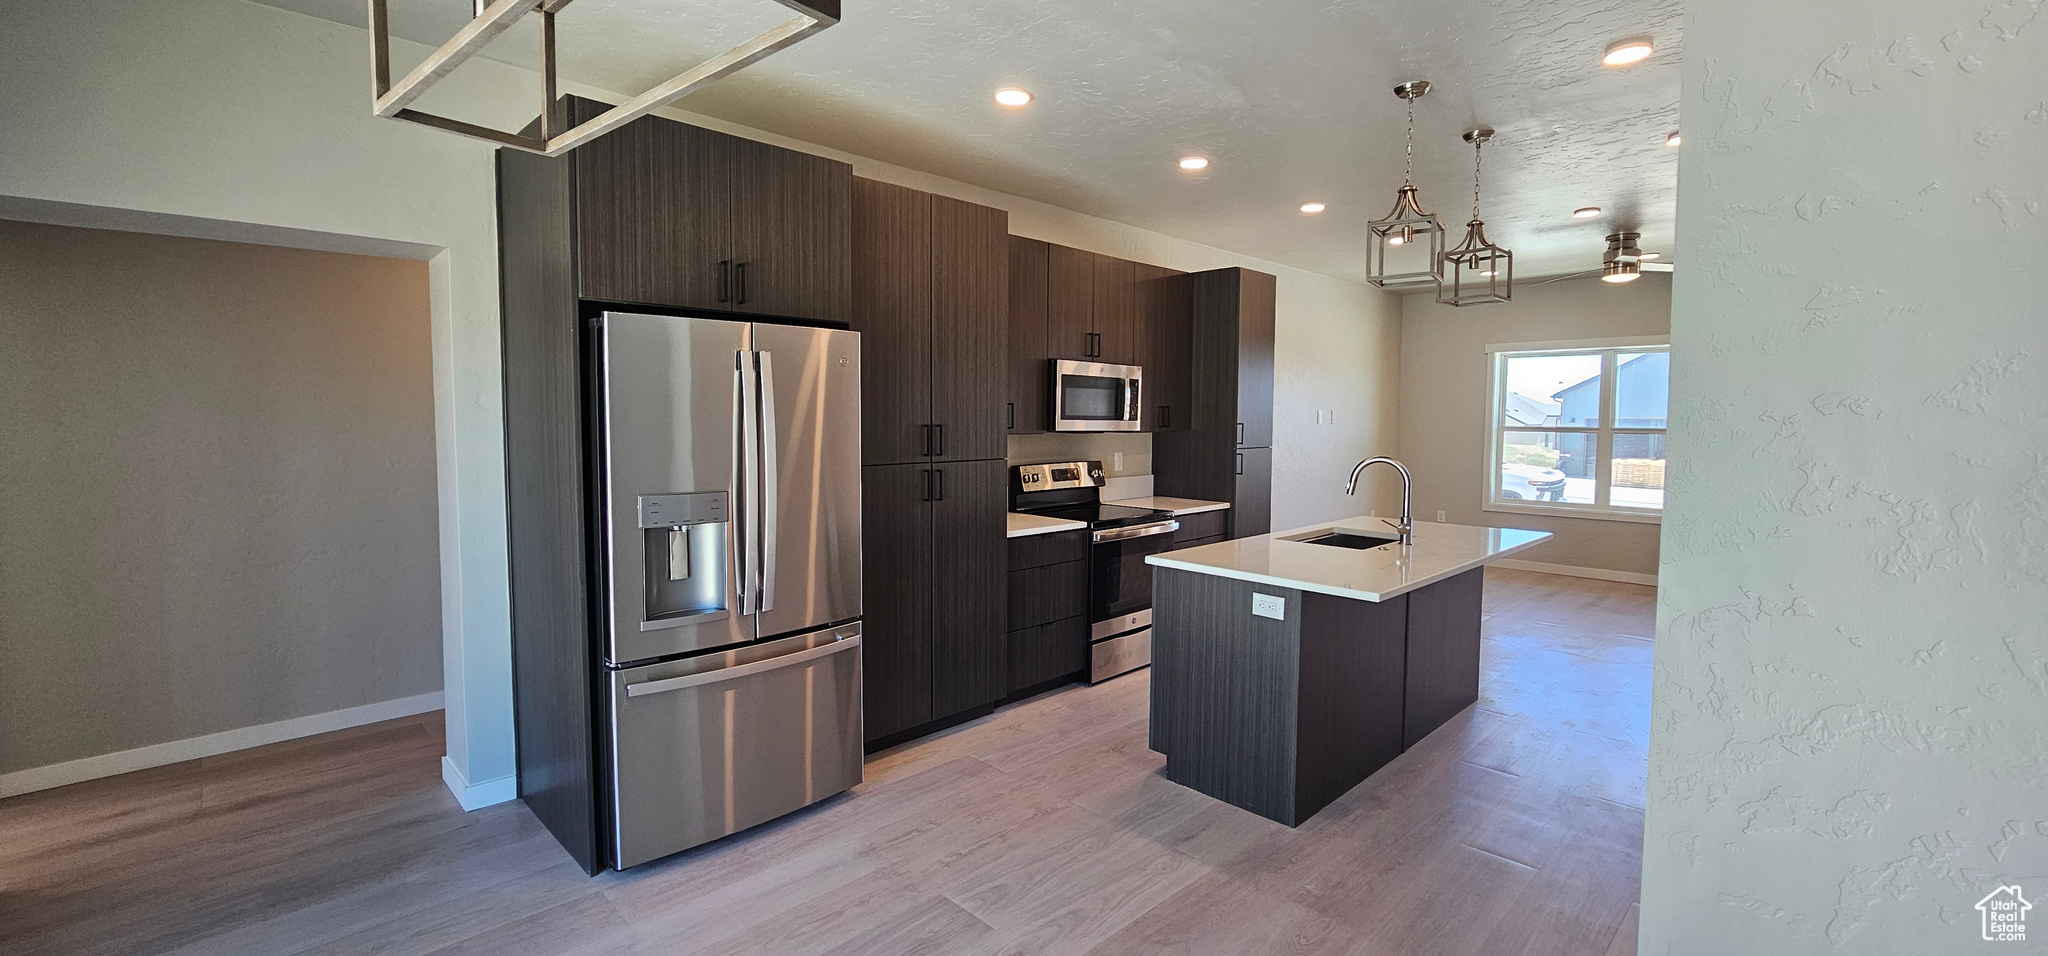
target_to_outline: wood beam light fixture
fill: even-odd
[[[395,84],[391,78],[388,0],[368,0],[372,41],[373,111],[377,116],[400,119],[547,156],[558,156],[840,22],[841,0],[775,0],[798,15],[569,130],[554,130],[557,81],[554,17],[572,0],[493,0],[479,9],[471,22]],[[522,17],[537,10],[541,16],[543,93],[538,137],[505,132],[413,109],[409,105]]]

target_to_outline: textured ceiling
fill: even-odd
[[[1518,279],[1597,268],[1607,232],[1633,227],[1649,251],[1672,247],[1677,155],[1662,142],[1678,125],[1681,0],[1002,0],[846,0],[844,22],[676,104],[683,109],[1320,273],[1362,279],[1365,221],[1385,213],[1401,178],[1403,106],[1390,89],[1404,79],[1431,79],[1436,89],[1418,104],[1417,176],[1425,203],[1457,231],[1470,212],[1472,153],[1459,134],[1477,124],[1500,131],[1487,153],[1484,215],[1493,239],[1516,250]],[[558,20],[564,78],[635,93],[789,15],[773,0],[577,0]],[[469,0],[392,0],[394,33],[435,46],[467,20]],[[1609,41],[1644,34],[1656,36],[1658,55],[1631,68],[1607,69],[1597,62]],[[365,17],[362,0],[257,0],[360,27]],[[536,66],[537,30],[529,22],[485,51],[509,63]],[[1005,84],[1028,88],[1038,99],[1023,110],[1003,110],[990,97]],[[1204,174],[1184,174],[1175,161],[1191,152],[1214,160]],[[1601,220],[1573,221],[1569,211],[1587,204],[1608,210]],[[1321,216],[1303,217],[1295,208],[1308,199],[1329,203]]]

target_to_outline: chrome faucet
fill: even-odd
[[[1347,495],[1355,495],[1359,476],[1367,467],[1376,464],[1387,464],[1393,466],[1399,473],[1403,482],[1401,516],[1399,524],[1381,519],[1398,531],[1400,545],[1413,545],[1413,529],[1411,509],[1411,496],[1412,484],[1410,472],[1402,463],[1389,457],[1377,456],[1361,461],[1351,471],[1346,491]]]

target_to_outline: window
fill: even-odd
[[[1486,510],[1562,514],[1654,522],[1660,518],[1664,500],[1669,379],[1669,346],[1662,339],[1627,339],[1488,347],[1492,368],[1485,504]]]

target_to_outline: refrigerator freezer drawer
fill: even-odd
[[[714,654],[612,672],[608,698],[612,725],[613,864],[621,870],[701,844],[783,815],[849,788],[862,780],[862,694],[860,625],[856,623]]]

